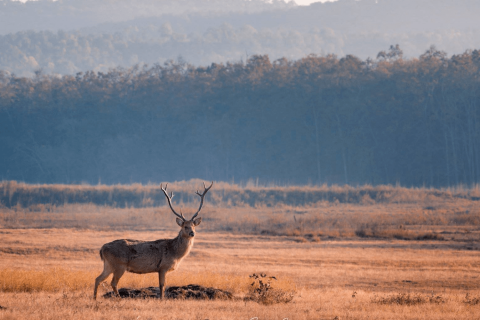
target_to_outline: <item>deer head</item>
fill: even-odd
[[[210,190],[213,185],[213,180],[211,185],[207,188],[204,182],[204,190],[201,194],[197,189],[196,193],[201,199],[200,205],[197,211],[189,221],[183,215],[183,213],[177,214],[172,205],[172,199],[174,195],[172,191],[169,197],[167,192],[167,188],[168,184],[166,184],[165,188],[161,187],[161,188],[167,199],[167,201],[172,212],[177,216],[176,223],[182,228],[181,231],[183,237],[187,238],[191,238],[195,236],[195,227],[201,223],[201,217],[197,218],[196,217],[202,208],[204,200],[206,193]]]

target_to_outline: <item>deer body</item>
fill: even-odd
[[[107,278],[113,272],[113,276],[111,284],[114,291],[118,296],[117,284],[119,280],[126,271],[139,274],[158,272],[159,276],[160,299],[164,297],[165,279],[167,273],[176,270],[181,262],[189,253],[194,243],[195,229],[201,222],[201,218],[195,219],[203,204],[203,198],[212,185],[205,190],[203,194],[197,193],[201,198],[200,208],[191,220],[186,220],[183,215],[178,215],[173,209],[171,202],[173,194],[169,197],[166,192],[166,188],[162,189],[166,196],[171,209],[174,214],[179,217],[175,220],[181,229],[177,237],[173,239],[163,239],[152,241],[145,241],[125,239],[117,240],[104,244],[100,250],[100,256],[104,263],[104,271],[95,279],[94,299],[96,299],[97,291],[99,284]]]
[[[193,239],[183,239],[180,235],[174,239],[165,239],[153,241],[144,241],[125,239],[113,241],[102,246],[100,254],[103,259],[113,263],[118,266],[122,266],[126,271],[140,274],[158,272],[162,269],[169,271],[174,271],[183,258],[188,255],[193,244]]]

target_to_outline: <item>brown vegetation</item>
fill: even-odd
[[[465,297],[464,302],[466,304],[472,305],[476,305],[480,304],[480,297],[471,297],[469,293],[467,293]]]
[[[448,241],[416,241],[368,239],[324,239],[320,242],[297,242],[294,237],[248,235],[217,232],[200,232],[195,246],[185,264],[188,268],[182,267],[169,278],[168,286],[183,286],[187,282],[232,292],[236,297],[249,297],[253,291],[251,273],[273,275],[279,280],[272,280],[271,286],[284,292],[296,292],[291,302],[286,304],[266,305],[249,300],[166,300],[159,305],[158,299],[99,299],[96,303],[90,298],[94,280],[101,263],[98,258],[98,249],[106,239],[115,239],[122,236],[149,240],[164,235],[174,234],[174,230],[166,231],[153,230],[149,231],[66,229],[48,229],[0,229],[3,247],[9,249],[0,253],[0,279],[3,311],[0,318],[58,319],[74,316],[78,319],[102,318],[106,319],[129,318],[176,319],[180,318],[199,319],[232,319],[257,317],[261,319],[289,318],[294,319],[344,318],[367,319],[441,319],[478,318],[480,311],[474,299],[480,295],[478,290],[479,260],[478,254]],[[418,295],[426,299],[433,293],[446,301],[440,304],[427,302],[421,304],[373,303],[375,296],[388,302],[388,297],[410,293],[410,299]],[[129,288],[146,288],[157,284],[157,274],[137,275],[129,273],[122,278],[121,286]],[[107,282],[100,289],[102,294],[112,290]]]
[[[480,195],[480,188],[452,188],[448,189],[408,188],[388,186],[363,186],[354,188],[349,186],[289,187],[248,185],[242,186],[220,182],[215,184],[207,201],[208,209],[203,216],[206,230],[240,233],[297,237],[298,241],[317,242],[325,238],[354,237],[413,240],[471,240],[479,238],[480,208],[477,199]],[[80,186],[50,185],[31,185],[13,182],[1,182],[0,195],[3,206],[0,210],[0,226],[11,228],[42,227],[105,229],[133,229],[138,230],[171,228],[175,226],[164,203],[163,194],[159,185]],[[171,187],[176,190],[176,205],[192,213],[199,202],[194,192],[200,183],[194,180],[173,183]],[[118,206],[97,205],[93,199],[112,199],[124,196],[128,199]],[[77,203],[55,203],[58,198],[84,199]],[[55,194],[53,198],[40,196],[46,194]],[[53,199],[51,203],[43,203],[49,199]],[[365,200],[367,193],[370,200]],[[154,203],[162,206],[153,207]]]
[[[190,284],[231,292],[235,298],[230,300],[168,299],[162,302],[157,299],[99,299],[96,303],[90,298],[94,280],[101,265],[97,252],[103,243],[120,238],[133,238],[147,240],[173,237],[178,230],[167,207],[113,207],[90,204],[40,205],[5,207],[0,208],[0,291],[2,295],[0,319],[20,318],[43,319],[75,318],[82,319],[100,318],[107,319],[130,318],[175,319],[236,319],[241,318],[280,319],[346,319],[443,319],[476,318],[480,317],[478,284],[480,227],[476,221],[479,214],[477,201],[467,197],[432,196],[435,190],[386,187],[396,193],[396,201],[384,202],[342,203],[338,201],[319,201],[300,206],[280,203],[276,205],[232,206],[221,199],[221,188],[210,195],[219,199],[214,203],[209,197],[202,212],[203,221],[195,246],[185,262],[168,280],[167,286],[176,287],[186,295],[190,289],[181,287]],[[158,274],[137,275],[129,273],[122,278],[120,287],[138,290],[158,285]],[[179,201],[184,214],[190,214],[198,208],[198,202]],[[112,290],[107,280],[99,289],[102,295]],[[478,191],[464,189],[459,191],[445,190],[440,192],[474,193]],[[399,201],[405,189],[414,198]],[[251,186],[252,190],[269,188]]]
[[[397,186],[384,185],[376,186],[366,185],[354,187],[348,185],[342,186],[277,186],[273,185],[261,186],[251,180],[244,185],[216,182],[215,187],[211,192],[210,203],[216,206],[239,207],[266,207],[289,206],[296,207],[313,206],[323,203],[347,203],[364,205],[385,204],[402,204],[425,203],[425,210],[432,210],[436,209],[430,203],[440,200],[447,201],[463,199],[476,201],[480,200],[480,184],[471,188],[459,187],[454,187],[442,189],[426,188],[408,188]],[[166,204],[160,184],[106,185],[27,184],[14,181],[0,181],[0,204],[9,208],[18,206],[25,207],[32,206],[38,210],[50,210],[55,207],[73,203],[80,204],[93,204],[118,208],[145,208]],[[171,183],[171,187],[177,190],[175,202],[188,204],[198,201],[193,191],[203,182],[197,179]]]

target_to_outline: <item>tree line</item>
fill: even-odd
[[[195,178],[226,181],[245,181],[252,178],[265,182],[293,184],[400,184],[406,186],[446,186],[478,183],[480,179],[480,132],[479,83],[480,51],[474,50],[450,57],[433,47],[417,58],[405,59],[399,46],[393,46],[373,59],[362,60],[350,54],[344,57],[310,55],[298,60],[280,59],[271,61],[267,55],[252,55],[244,62],[233,62],[199,67],[191,65],[181,59],[149,67],[117,68],[104,73],[91,71],[74,75],[52,76],[38,72],[34,77],[24,78],[0,72],[0,179],[52,183],[118,183],[174,181]]]

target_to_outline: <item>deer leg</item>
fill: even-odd
[[[99,284],[107,278],[112,272],[110,266],[106,263],[104,263],[104,269],[102,273],[97,277],[95,281],[94,294],[94,299],[96,299],[97,295],[97,291]]]
[[[114,271],[113,277],[111,283],[111,285],[116,296],[119,296],[118,289],[117,291],[117,286],[118,282],[123,275],[125,271],[123,268],[122,269],[118,269]]]
[[[166,275],[166,271],[162,270],[160,271],[159,272],[159,285],[160,295],[160,299],[162,299],[164,298],[165,282]]]

